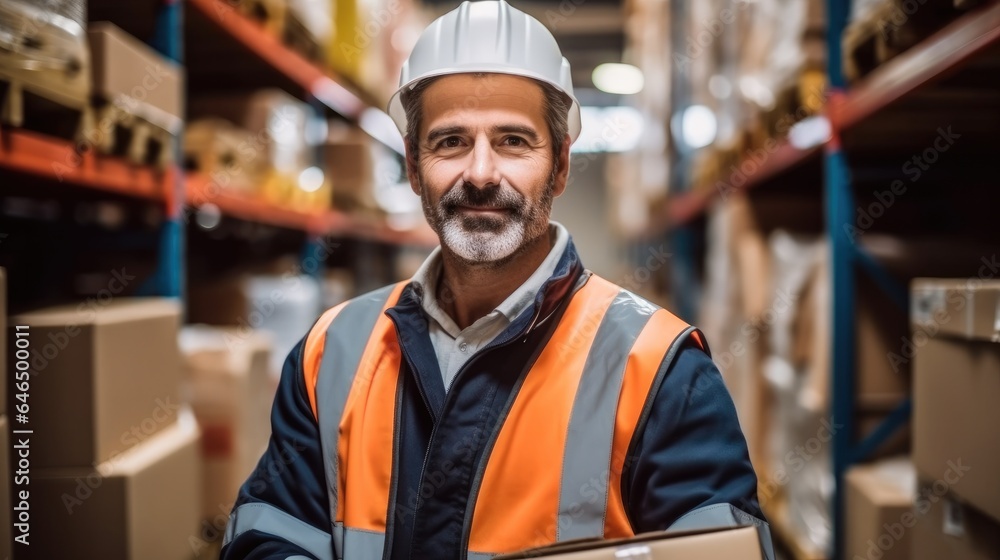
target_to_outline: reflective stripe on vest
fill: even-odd
[[[694,330],[675,316],[594,275],[572,298],[548,344],[530,369],[490,451],[475,501],[469,545],[469,559],[481,560],[497,554],[574,538],[631,536],[619,486],[626,453],[648,397],[669,364],[674,350]],[[380,558],[383,552],[387,510],[390,499],[396,387],[401,355],[393,323],[383,312],[397,300],[404,284],[397,284],[349,303],[333,319],[328,328],[316,386],[316,402],[328,477],[333,535],[338,558]]]
[[[353,471],[350,456],[346,465],[341,465],[342,458],[340,434],[349,398],[355,385],[370,385],[377,369],[371,365],[385,356],[391,363],[391,350],[379,357],[380,342],[384,342],[385,323],[390,321],[382,312],[397,299],[406,283],[397,283],[352,300],[337,313],[328,328],[316,383],[317,414],[328,489],[330,516],[332,521],[335,549],[338,558],[345,558],[345,547],[350,546],[351,558],[381,558],[382,550],[380,543],[376,554],[372,555],[373,541],[360,535],[383,533],[384,542],[385,504],[389,500],[386,490],[381,513],[382,519],[381,528],[377,522],[374,527],[360,527],[357,535],[351,535],[343,526],[345,503],[342,499],[345,479],[360,477],[360,473],[347,478],[347,472]],[[394,386],[389,394],[395,394],[395,375],[398,371],[399,350],[397,344],[395,366],[390,365],[391,376],[381,376]],[[391,426],[388,434],[390,450],[392,433]],[[391,458],[387,467],[391,477]],[[358,378],[359,371],[369,372]]]
[[[230,516],[223,542],[224,547],[242,533],[253,530],[283,538],[321,560],[333,560],[333,554],[330,535],[295,517],[269,504],[258,502],[244,503],[234,510]]]

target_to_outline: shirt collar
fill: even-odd
[[[533,303],[537,293],[548,279],[553,275],[563,253],[567,247],[570,237],[565,227],[558,222],[550,221],[550,228],[555,230],[556,238],[550,251],[540,265],[524,283],[493,310],[500,313],[511,322]],[[453,319],[447,314],[439,304],[436,297],[437,284],[441,273],[441,248],[437,246],[425,260],[414,275],[411,281],[420,297],[421,306],[426,313],[439,322],[446,331],[455,333],[459,330]]]

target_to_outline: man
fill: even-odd
[[[770,554],[770,539],[756,499],[756,479],[731,401],[701,334],[666,311],[584,270],[567,230],[549,220],[552,201],[566,189],[570,145],[580,132],[579,107],[573,96],[569,68],[552,36],[539,22],[499,0],[465,3],[427,28],[403,69],[400,88],[388,108],[405,136],[408,177],[441,244],[412,279],[357,298],[327,311],[287,359],[272,412],[272,440],[255,473],[245,482],[227,528],[222,558],[475,559],[579,537],[620,537],[648,531],[755,524],[761,528],[762,545]]]

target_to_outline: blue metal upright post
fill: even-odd
[[[156,276],[157,291],[161,296],[184,298],[185,256],[185,238],[184,203],[185,199],[183,170],[180,166],[183,132],[182,128],[174,142],[174,153],[176,157],[171,182],[167,187],[173,190],[167,197],[166,219],[161,228],[160,250]],[[164,0],[158,9],[154,35],[151,39],[151,45],[166,57],[183,64],[183,4],[181,0]]]
[[[833,435],[832,464],[835,483],[832,512],[833,534],[833,559],[842,558],[844,549],[844,476],[852,461],[854,434],[855,337],[854,240],[847,226],[853,224],[854,204],[848,162],[841,145],[840,132],[833,122],[833,138],[826,145],[824,155],[824,191],[827,233],[830,247],[832,301],[831,356],[831,423],[838,426]],[[848,0],[827,0],[827,47],[828,103],[835,102],[846,86],[842,71],[841,38],[849,16],[850,6]]]
[[[830,247],[832,299],[831,379],[832,383],[831,423],[839,428],[833,432],[832,465],[835,482],[832,518],[834,530],[833,558],[841,558],[843,547],[843,493],[844,474],[851,464],[854,438],[854,395],[855,339],[854,249],[853,240],[844,227],[852,223],[853,199],[846,158],[836,141],[826,148],[825,161],[825,197],[827,228]]]

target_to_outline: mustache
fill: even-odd
[[[479,188],[469,183],[464,183],[447,192],[438,203],[449,214],[454,214],[458,207],[465,206],[509,211],[517,215],[523,214],[526,203],[525,197],[512,188],[506,187],[501,184],[491,186],[484,188]]]

